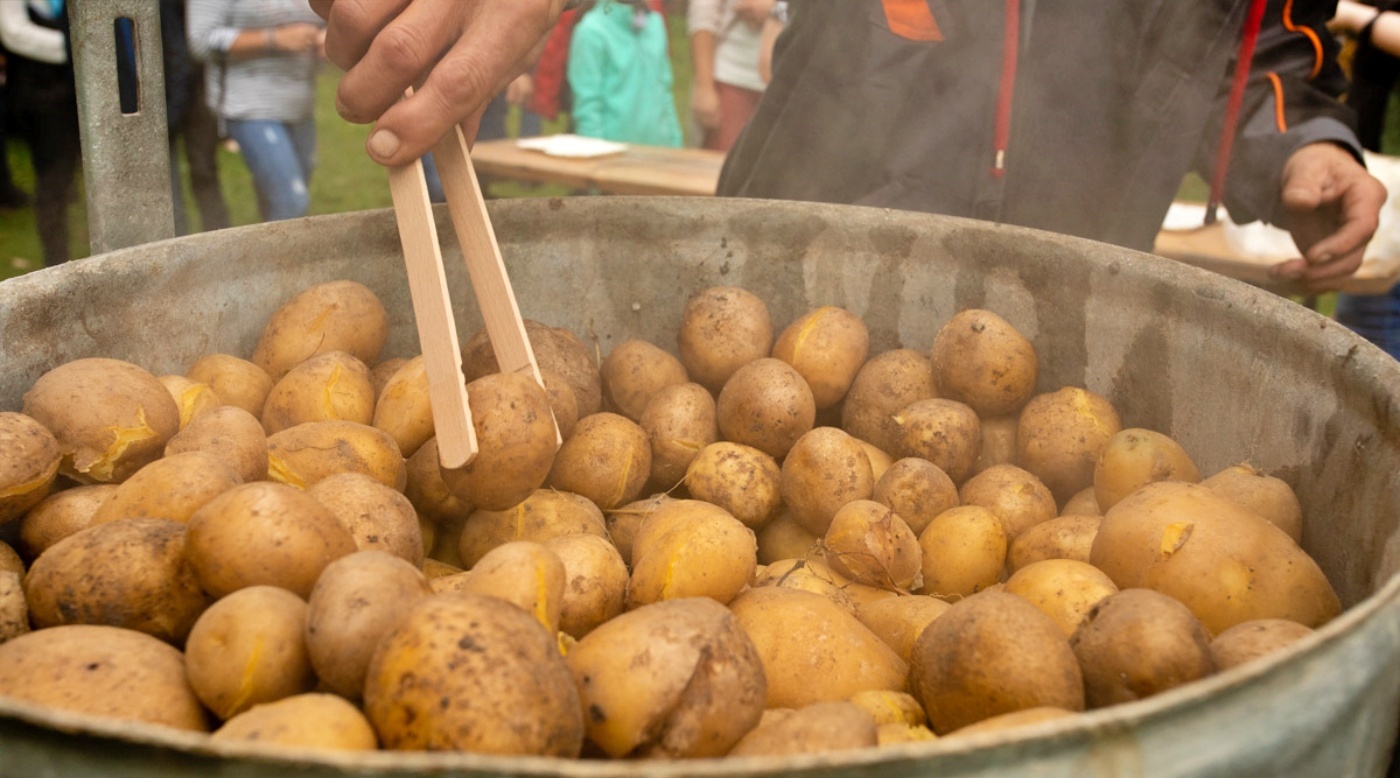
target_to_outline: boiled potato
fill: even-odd
[[[584,736],[584,710],[574,680],[560,653],[557,636],[520,608],[493,597],[467,594],[429,596],[408,609],[399,624],[381,639],[371,660],[366,680],[364,709],[385,748],[400,750],[453,750],[508,755],[578,756]]]
[[[927,460],[915,457],[907,457],[896,461],[877,479],[873,490],[872,499],[889,507],[902,517],[916,535],[922,532],[937,515],[960,504],[958,488],[943,470]]]
[[[563,595],[559,621],[559,630],[576,639],[581,639],[601,624],[622,613],[625,609],[629,574],[627,566],[619,550],[604,537],[590,534],[576,534],[557,537],[544,541],[543,546],[558,556],[564,567],[566,584]]]
[[[359,751],[377,749],[377,739],[370,723],[355,705],[336,695],[309,693],[287,697],[277,701],[258,705],[231,718],[211,734],[211,739],[218,741],[246,741],[283,746]]]
[[[819,536],[809,531],[795,520],[790,510],[784,508],[779,510],[773,519],[757,531],[758,561],[762,564],[770,564],[781,559],[799,559],[820,556]]]
[[[601,363],[600,370],[605,398],[616,411],[634,421],[639,421],[646,407],[656,394],[668,387],[684,384],[689,380],[684,366],[678,358],[646,340],[631,339],[618,344]]]
[[[767,695],[763,662],[735,615],[709,598],[687,598],[655,603],[633,610],[598,626],[570,649],[565,660],[575,679],[584,709],[588,739],[611,757],[695,758],[721,756],[760,720]]]
[[[630,564],[633,557],[632,546],[637,532],[648,516],[659,507],[674,501],[672,497],[662,492],[618,507],[605,512],[606,534],[618,549],[624,560]]]
[[[1094,708],[1138,700],[1204,677],[1214,672],[1214,664],[1209,647],[1210,637],[1203,625],[1185,606],[1168,596],[1148,589],[1125,589],[1103,599],[1091,609],[1070,640],[1084,676],[1084,687],[1088,705]]]
[[[519,373],[491,373],[467,384],[468,401],[479,448],[478,456],[462,468],[442,469],[442,478],[457,496],[479,508],[501,511],[522,501],[545,482],[556,455],[558,435],[545,391],[530,377]]]
[[[566,439],[571,436],[574,427],[581,416],[575,391],[564,377],[547,369],[541,369],[540,374],[561,439]]]
[[[343,697],[354,700],[362,695],[370,659],[381,637],[397,624],[406,610],[418,601],[433,594],[427,579],[418,568],[401,558],[380,550],[370,549],[344,556],[329,564],[318,578],[307,601],[305,642],[308,660],[323,686]]]
[[[27,415],[11,412],[0,412],[0,526],[18,518],[49,495],[56,479],[63,455],[58,440],[40,423]]]
[[[183,429],[196,417],[225,404],[208,385],[192,381],[184,376],[174,375],[163,375],[158,379],[171,395],[179,410],[179,428]]]
[[[715,399],[705,388],[694,382],[666,387],[657,393],[642,412],[639,423],[646,433],[652,454],[651,482],[668,489],[682,481],[690,464],[700,451],[719,439]]]
[[[542,542],[565,535],[586,534],[606,536],[608,531],[603,512],[587,497],[569,492],[550,489],[537,489],[521,502],[505,510],[497,511],[478,510],[469,514],[461,529],[458,549],[463,566],[470,568],[492,549],[511,541],[527,541]]]
[[[737,287],[712,287],[699,291],[690,297],[684,308],[678,334],[678,353],[691,379],[713,392],[718,392],[738,369],[756,360],[768,357],[773,343],[773,327],[766,303],[751,292]]]
[[[958,506],[936,516],[919,536],[922,564],[923,592],[942,598],[965,597],[993,586],[999,582],[1004,571],[1008,542],[1003,523],[995,514],[980,506]]]
[[[1014,572],[1005,583],[1003,591],[1023,597],[1048,615],[1061,629],[1067,638],[1073,635],[1093,607],[1105,598],[1117,592],[1118,588],[1106,574],[1086,562],[1064,559],[1049,559],[1028,564]]]
[[[864,603],[854,613],[860,621],[892,648],[906,662],[911,661],[913,645],[923,630],[951,606],[948,602],[927,595],[907,595]],[[906,722],[912,724],[923,724],[922,714],[920,710],[920,720]],[[888,723],[878,719],[876,723]]]
[[[336,474],[350,472],[364,474],[400,491],[406,486],[406,463],[391,436],[369,425],[348,421],[323,421],[301,424],[268,436],[268,479],[303,490],[322,479]]]
[[[756,569],[755,574],[750,582],[752,588],[769,586],[796,589],[822,595],[854,615],[859,608],[851,593],[853,586],[849,579],[831,569],[825,562],[818,559],[790,558],[778,560]]]
[[[1012,573],[1032,563],[1050,559],[1067,559],[1089,563],[1093,541],[1103,518],[1096,515],[1066,515],[1036,525],[1017,535],[1011,542],[1008,552],[1008,567]]]
[[[409,359],[405,357],[393,357],[395,358],[384,359],[369,365],[371,372],[371,378],[375,396],[378,397],[389,380]]]
[[[34,626],[40,628],[69,624],[101,624],[141,631],[180,646],[209,601],[186,560],[186,526],[166,519],[132,518],[90,527],[56,543],[35,560],[25,578],[25,594]]]
[[[1060,511],[1061,516],[1077,515],[1102,516],[1103,512],[1098,503],[1094,488],[1091,486],[1081,490],[1070,497]]]
[[[941,736],[979,721],[1010,712],[1044,706],[1080,711],[1085,707],[1083,682],[1078,661],[1065,636],[1050,618],[1024,599],[1013,594],[986,592],[956,602],[924,630],[912,647],[911,690],[924,706],[932,730]]]
[[[893,465],[894,459],[886,452],[865,441],[858,440],[865,452],[871,465],[873,479],[878,482],[889,468]]]
[[[251,360],[276,381],[297,365],[317,355],[337,351],[346,352],[365,364],[375,364],[387,338],[388,318],[383,305],[372,290],[360,283],[348,280],[336,280],[312,286],[295,295],[276,310],[269,319],[254,349]]]
[[[565,328],[553,327],[535,320],[525,319],[524,324],[537,364],[547,384],[551,383],[550,375],[563,380],[572,394],[577,411],[576,418],[580,419],[598,412],[602,406],[601,378],[594,350],[586,345],[576,334]],[[464,370],[467,381],[501,372],[488,334],[483,327],[463,347]]]
[[[651,471],[651,453],[647,435],[639,425],[622,415],[605,412],[594,414],[579,421],[573,434],[556,453],[547,481],[551,487],[585,496],[605,510],[633,501],[640,495]]]
[[[1315,631],[1296,622],[1280,619],[1262,619],[1238,624],[1224,631],[1211,640],[1209,645],[1211,656],[1217,671],[1223,671],[1283,649],[1311,634]]]
[[[811,390],[798,372],[785,362],[771,358],[761,358],[749,362],[736,369],[719,392],[716,404],[718,424],[722,439],[751,446],[763,451],[776,459],[783,459],[799,438],[813,428],[816,414],[815,403]]]
[[[264,369],[249,361],[229,354],[216,353],[200,358],[186,369],[185,377],[194,382],[207,385],[223,403],[240,408],[256,418],[260,417],[267,395],[271,390],[274,382]]]
[[[851,311],[835,306],[823,306],[807,312],[785,328],[773,345],[771,356],[792,365],[811,387],[817,410],[834,406],[844,398],[869,353],[869,333],[862,319]]]
[[[402,493],[362,473],[340,473],[320,480],[306,489],[306,494],[331,511],[350,534],[359,550],[379,549],[400,557],[416,567],[421,564],[425,549],[424,539],[417,513],[408,498]]]
[[[958,312],[938,331],[930,354],[931,364],[940,395],[967,404],[983,417],[1004,416],[1017,413],[1035,391],[1038,366],[1036,353],[1030,341],[999,315],[989,310],[969,309]]]
[[[162,456],[167,441],[179,431],[179,410],[170,394],[155,376],[133,363],[103,358],[86,358],[68,362],[44,373],[24,395],[23,413],[45,427],[57,439],[62,456],[60,472],[82,483],[119,483],[146,464]]]
[[[971,407],[956,401],[936,398],[917,401],[899,410],[893,418],[900,431],[898,454],[902,456],[919,457],[930,461],[941,468],[955,483],[960,484],[970,476],[979,455],[981,440],[980,421]]]
[[[1033,474],[1015,465],[1004,464],[993,466],[967,480],[959,490],[959,498],[962,505],[978,505],[988,509],[1002,520],[1008,538],[1013,539],[1030,528],[1057,517],[1057,503],[1051,491]]]
[[[0,571],[0,644],[30,631],[30,620],[28,607],[22,584],[22,572]]]
[[[909,668],[896,652],[845,609],[819,594],[780,587],[761,587],[744,591],[730,603],[730,608],[749,635],[762,658],[767,684],[767,707],[799,708],[815,702],[843,701],[864,690],[904,691]]]
[[[927,718],[918,700],[908,693],[880,690],[857,692],[849,701],[869,713],[878,727],[890,724],[900,724],[908,726],[920,726],[926,723]]]
[[[208,729],[205,712],[186,678],[186,661],[179,649],[144,633],[112,626],[90,625],[67,625],[33,631],[0,644],[0,695],[65,711],[202,732]]]
[[[347,421],[369,426],[373,419],[375,399],[369,368],[357,358],[345,352],[333,351],[319,354],[295,365],[276,381],[265,402],[260,420],[268,434],[272,435],[300,424],[329,421]]]
[[[453,493],[443,480],[437,443],[435,437],[425,442],[406,462],[406,482],[404,492],[418,513],[437,526],[455,521],[459,523],[474,509],[468,501]]]
[[[186,644],[186,668],[190,685],[203,704],[220,719],[226,720],[256,705],[311,691],[317,682],[305,645],[308,609],[306,602],[291,592],[277,586],[249,586],[223,597],[209,607],[196,621]]]
[[[220,494],[242,483],[240,476],[226,461],[211,453],[192,451],[166,456],[143,467],[122,483],[99,507],[92,520],[93,525],[128,518],[158,518],[187,523],[196,510]]]
[[[1027,402],[1019,417],[1017,435],[1017,460],[1020,466],[1034,474],[1050,489],[1060,504],[1093,482],[1094,468],[1105,447],[1122,428],[1118,412],[1106,398],[1082,388],[1064,387],[1054,392],[1037,395]]]
[[[535,618],[552,633],[558,633],[566,583],[563,563],[555,553],[542,544],[530,541],[511,541],[490,550],[468,571],[461,574],[462,580],[451,587],[452,591],[490,596],[512,603]],[[440,578],[433,581],[434,590],[442,591],[437,587],[448,579]]]
[[[855,500],[841,507],[832,519],[823,541],[825,558],[832,569],[855,582],[883,589],[902,591],[920,587],[922,566],[921,551],[917,536],[893,510],[872,500]]]
[[[849,434],[835,427],[817,427],[802,435],[791,447],[781,465],[782,500],[797,521],[807,530],[817,535],[825,535],[839,509],[852,501],[869,499],[873,494],[875,482],[868,458],[859,442]]]
[[[19,547],[27,558],[34,559],[58,541],[91,525],[99,507],[117,488],[118,484],[95,484],[77,486],[51,494],[27,512],[19,522]]]
[[[1101,511],[1107,511],[1117,502],[1148,483],[1166,480],[1196,483],[1200,481],[1199,471],[1187,452],[1173,439],[1161,433],[1148,429],[1131,428],[1121,430],[1112,437],[1102,451],[1094,469],[1093,482],[1096,504]]]
[[[1120,588],[1149,588],[1171,596],[1189,607],[1213,635],[1239,623],[1264,618],[1284,618],[1317,628],[1342,610],[1338,596],[1316,562],[1279,528],[1202,485],[1165,481],[1149,484],[1118,503],[1104,517],[1092,546],[1090,562],[1108,574]]]
[[[878,742],[878,732],[873,719],[867,711],[851,702],[841,701],[830,701],[807,705],[781,718],[758,726],[742,738],[728,753],[732,756],[783,756],[826,753],[875,746]]]
[[[774,459],[758,449],[740,444],[721,441],[706,446],[692,461],[686,472],[684,482],[692,497],[721,506],[751,529],[758,530],[769,522],[783,503],[781,484],[782,472]]]
[[[429,387],[425,359],[420,355],[401,365],[387,380],[374,401],[371,424],[394,438],[404,456],[408,459],[429,439],[434,437],[435,428],[429,396]]]
[[[1303,518],[1301,506],[1291,487],[1283,480],[1264,473],[1246,463],[1223,469],[1200,483],[1225,498],[1259,515],[1284,531],[1297,543],[1301,543]]]
[[[640,526],[632,544],[632,569],[628,597],[629,607],[633,608],[665,600],[705,596],[727,604],[747,584],[756,566],[757,545],[753,532],[721,507],[695,500],[677,500],[655,509]]]
[[[901,431],[893,418],[899,411],[917,401],[938,397],[928,356],[911,349],[895,349],[872,356],[858,372],[849,389],[842,407],[841,427],[850,434],[894,455],[898,455],[902,447],[900,443]]]
[[[259,482],[232,488],[205,504],[189,519],[185,554],[203,589],[217,598],[247,586],[263,584],[282,587],[301,597],[308,596],[317,578],[329,563],[356,550],[355,539],[330,510],[300,490],[278,483]]]
[[[256,417],[241,408],[227,405],[202,414],[169,440],[164,451],[166,457],[196,451],[212,454],[220,458],[237,472],[242,482],[247,483],[267,479],[269,462],[266,432]]]

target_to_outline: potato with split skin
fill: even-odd
[[[1060,504],[1079,491],[1093,484],[1094,468],[1105,447],[1122,428],[1118,412],[1106,398],[1080,387],[1063,387],[1057,391],[1036,395],[1023,408],[1019,417],[1017,435],[1017,460],[1020,466],[1037,476],[1052,492]]]
[[[431,409],[425,360],[421,355],[404,362],[385,382],[374,397],[371,425],[386,432],[394,438],[404,456],[408,459],[429,439],[434,437],[435,428]]]
[[[265,370],[252,362],[230,354],[216,353],[201,357],[188,367],[184,376],[191,381],[209,386],[223,403],[240,408],[256,418],[261,417],[263,406],[274,382]]]
[[[93,525],[129,518],[160,518],[186,524],[197,509],[220,494],[241,484],[242,480],[226,461],[211,453],[193,451],[166,456],[145,466],[117,487],[116,491],[101,504],[92,520]]]
[[[815,702],[845,701],[861,690],[905,690],[909,667],[895,652],[847,610],[819,594],[780,587],[761,587],[744,591],[730,603],[730,608],[753,642],[763,662],[767,685],[767,707],[799,708]]]
[[[268,480],[304,490],[321,479],[340,473],[353,472],[370,476],[390,487],[401,490],[406,486],[406,462],[391,436],[369,425],[350,421],[323,421],[301,424],[268,436]]]
[[[850,387],[842,407],[841,427],[850,434],[896,456],[901,449],[899,428],[893,418],[900,410],[919,400],[938,397],[929,358],[920,352],[910,349],[894,349],[873,356],[861,367]]]
[[[211,734],[212,741],[246,741],[292,747],[360,751],[377,750],[377,739],[370,723],[356,706],[339,696],[320,693],[307,693],[256,706],[231,718]]]
[[[195,623],[186,643],[186,665],[189,684],[206,708],[225,721],[257,705],[308,692],[315,688],[316,678],[305,644],[308,610],[307,603],[295,594],[277,586],[250,586],[229,594],[211,605]]]
[[[177,646],[183,643],[193,624],[210,602],[186,559],[186,526],[165,519],[133,518],[90,527],[55,543],[33,562],[23,583],[33,625],[40,629],[65,624],[101,624],[144,632]]]
[[[570,389],[576,405],[578,419],[597,413],[602,407],[601,377],[594,348],[587,345],[573,332],[566,328],[554,327],[535,320],[525,319],[524,326],[542,376],[550,383],[550,374],[562,379]],[[475,333],[463,347],[463,367],[466,379],[470,382],[485,376],[501,372],[487,331],[483,328]]]
[[[684,307],[677,337],[679,356],[691,379],[713,392],[718,392],[738,369],[751,362],[769,356],[773,341],[772,321],[766,303],[751,292],[738,287],[711,287],[700,291],[691,296]]]
[[[425,543],[417,512],[404,494],[366,475],[359,473],[340,473],[318,481],[306,490],[306,494],[331,511],[350,534],[359,550],[378,549],[402,558],[414,566],[420,565],[423,560]]]
[[[1221,496],[1255,513],[1281,529],[1297,543],[1301,543],[1303,518],[1301,506],[1297,497],[1288,483],[1279,478],[1268,475],[1245,462],[1222,470],[1201,482],[1205,486]]]
[[[1057,517],[1057,503],[1051,491],[1033,474],[1017,466],[1004,464],[991,467],[967,480],[958,491],[962,505],[979,505],[988,509],[1002,520],[1008,538],[1012,539],[1037,525]]]
[[[911,661],[913,645],[925,628],[950,608],[949,602],[929,596],[914,594],[864,603],[854,611],[857,618],[888,645],[906,662]],[[922,723],[921,720],[908,722],[913,724]]]
[[[844,398],[869,353],[869,333],[862,319],[851,311],[835,306],[822,306],[804,314],[784,329],[772,347],[772,356],[793,366],[811,387],[817,409],[833,407]]]
[[[1120,431],[1112,437],[1102,451],[1094,469],[1093,482],[1096,505],[1103,511],[1108,511],[1117,502],[1148,483],[1168,480],[1195,483],[1200,481],[1199,471],[1187,452],[1173,439],[1156,431],[1138,428],[1128,428]]]
[[[807,530],[817,535],[825,535],[835,515],[844,505],[857,500],[868,500],[873,494],[875,482],[868,457],[857,440],[840,429],[832,427],[817,427],[799,437],[781,463],[782,502],[790,509],[794,518]]]
[[[98,508],[117,488],[118,484],[94,484],[76,486],[49,495],[23,515],[19,523],[19,548],[27,559],[37,558],[45,550],[62,539],[91,525]]]
[[[979,455],[981,442],[980,421],[971,407],[956,401],[944,399],[929,399],[918,401],[899,410],[893,419],[900,431],[898,455],[923,458],[936,464],[957,484],[963,483],[971,474]]]
[[[969,309],[956,313],[936,334],[930,357],[933,371],[941,396],[960,401],[970,406],[983,418],[1016,414],[1034,393],[1038,372],[1037,356],[1032,343],[1004,318],[989,310]]]
[[[179,411],[171,395],[153,374],[130,362],[104,358],[85,358],[68,362],[44,373],[24,395],[22,412],[45,427],[58,442],[62,454],[59,472],[82,483],[118,483],[162,455],[167,441],[179,431]]]
[[[1311,634],[1315,631],[1294,621],[1280,619],[1261,619],[1238,624],[1222,632],[1211,640],[1209,646],[1212,658],[1217,671],[1223,671],[1281,650]]]
[[[576,426],[573,434],[556,453],[547,481],[549,487],[583,495],[605,510],[630,502],[641,494],[651,471],[651,452],[646,432],[639,425],[622,415],[603,412],[582,419]]]
[[[719,439],[715,399],[704,387],[692,382],[667,387],[657,392],[642,412],[639,423],[647,435],[652,454],[651,482],[661,489],[669,489],[682,481],[690,464],[701,450]]]
[[[571,492],[542,488],[536,490],[520,503],[501,511],[478,510],[469,514],[461,530],[458,548],[463,566],[471,568],[491,550],[511,541],[530,541],[538,543],[566,535],[587,534],[605,537],[608,531],[603,512],[589,498]]]
[[[1052,559],[1065,559],[1088,563],[1094,539],[1098,531],[1102,518],[1096,515],[1067,515],[1041,523],[1022,532],[1013,539],[1008,550],[1007,561],[1008,568],[1013,574],[1020,569],[1036,562]]]
[[[581,416],[575,391],[564,377],[550,370],[541,368],[540,375],[561,439],[566,439],[571,436],[574,428]]]
[[[566,583],[563,563],[555,553],[542,544],[530,541],[512,541],[492,549],[462,575],[461,581],[452,591],[490,596],[512,603],[535,618],[552,633],[558,633]]]
[[[785,362],[771,358],[760,358],[737,368],[719,392],[716,402],[716,412],[721,438],[758,448],[776,459],[783,459],[801,436],[813,429],[816,414],[815,403],[811,390],[798,372]]]
[[[687,383],[689,379],[684,366],[676,356],[645,340],[630,339],[616,345],[604,359],[600,367],[604,396],[610,408],[634,421],[639,421],[646,406],[657,393],[668,387]]]
[[[506,755],[579,756],[584,736],[584,712],[573,677],[560,652],[557,636],[520,608],[493,597],[459,594],[428,597],[409,608],[398,625],[382,638],[371,660],[366,680],[364,709],[385,749],[459,751]]]
[[[853,614],[857,612],[859,606],[851,594],[854,584],[847,578],[831,569],[825,562],[817,559],[789,558],[778,560],[758,568],[750,582],[750,588],[770,586],[794,589],[811,592],[825,597]]]
[[[349,421],[369,426],[373,418],[375,399],[369,370],[360,360],[345,352],[335,351],[317,355],[292,367],[275,383],[266,400],[261,418],[264,427],[270,435],[300,424],[327,421]]]
[[[849,701],[869,713],[878,727],[890,724],[902,724],[908,726],[922,726],[928,721],[919,701],[908,693],[883,690],[857,692]]]
[[[684,483],[693,498],[716,504],[728,511],[751,529],[758,530],[768,523],[782,504],[781,471],[777,462],[769,455],[753,447],[727,442],[716,442],[702,449],[687,469]]]
[[[352,701],[361,697],[370,660],[380,638],[396,625],[408,608],[418,601],[433,594],[427,579],[421,570],[401,558],[380,550],[364,550],[340,558],[328,565],[317,580],[307,601],[305,643],[309,662],[324,687]]]
[[[893,591],[904,591],[921,586],[921,552],[917,537],[904,521],[890,508],[870,500],[855,500],[843,506],[836,512],[823,539],[824,557],[833,570],[860,584]]]
[[[152,636],[132,630],[103,625],[67,625],[33,631],[0,644],[0,696],[41,705],[53,709],[120,720],[141,722],[196,732],[208,731],[206,714],[186,677],[186,660],[180,650]]]
[[[612,758],[697,758],[721,756],[761,719],[767,693],[762,662],[754,645],[731,612],[708,598],[688,598],[656,603],[628,612],[599,626],[572,647],[565,659],[579,690],[589,739]]]
[[[387,338],[388,318],[383,305],[373,291],[364,285],[350,280],[336,280],[311,286],[286,301],[270,317],[254,349],[251,360],[276,381],[297,365],[317,355],[338,351],[346,352],[365,364],[375,364]]]
[[[893,458],[886,452],[865,441],[858,440],[865,452],[870,463],[874,480],[878,482],[884,474],[894,462]]]
[[[456,495],[479,508],[503,510],[522,501],[545,482],[556,455],[558,435],[545,392],[531,377],[518,373],[492,373],[467,384],[468,401],[480,452],[471,462],[460,468],[442,468],[442,478]]]
[[[600,625],[625,611],[629,572],[620,551],[606,538],[589,534],[559,536],[543,542],[543,546],[558,556],[564,566],[565,582],[559,619],[559,630],[579,640]]]
[[[1105,598],[1118,592],[1118,588],[1106,574],[1085,562],[1062,559],[1052,559],[1032,563],[1017,570],[1006,581],[1003,591],[1023,597],[1051,617],[1067,637],[1071,637],[1093,607]]]
[[[308,596],[317,578],[328,564],[357,550],[353,536],[328,509],[302,491],[281,484],[260,482],[241,485],[221,494],[196,511],[187,525],[186,555],[203,589],[217,599],[246,586],[267,585],[283,587],[301,597]]]
[[[992,512],[980,506],[957,506],[937,516],[919,536],[922,564],[923,592],[940,598],[955,599],[965,597],[992,587],[1000,581],[1004,570],[1008,543],[1003,522]]]
[[[237,472],[242,482],[248,483],[268,479],[268,456],[267,435],[260,421],[246,410],[233,406],[223,406],[201,415],[169,440],[165,448],[165,457],[197,451],[219,457]]]
[[[1082,669],[1087,704],[1094,708],[1139,700],[1209,675],[1216,670],[1209,647],[1210,637],[1206,629],[1187,607],[1168,596],[1148,589],[1126,589],[1106,597],[1094,606],[1069,640]]]
[[[876,480],[871,499],[889,507],[901,516],[916,535],[922,532],[937,515],[960,504],[958,488],[943,470],[927,460],[915,457],[907,457],[896,461]]]
[[[12,412],[0,412],[0,526],[17,519],[48,496],[56,480],[63,454],[59,443],[52,433],[38,421],[24,414]]]
[[[755,756],[784,756],[825,753],[872,747],[878,744],[878,732],[874,720],[866,710],[850,702],[842,701],[830,701],[808,705],[793,711],[789,714],[754,728],[730,750],[729,755],[734,757]]]
[[[629,608],[633,608],[659,601],[706,595],[721,603],[728,603],[745,587],[756,566],[757,545],[753,532],[722,508],[696,500],[678,500],[656,509],[639,528],[632,545],[632,572],[628,595]]]
[[[158,378],[169,392],[179,408],[179,428],[183,429],[196,417],[225,404],[208,385],[192,381],[185,376],[175,375],[163,375]]]

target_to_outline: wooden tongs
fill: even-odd
[[[479,450],[465,387],[461,351],[422,160],[389,169],[389,180],[429,388],[429,396],[442,468],[460,468],[471,462]],[[502,372],[526,372],[544,386],[503,261],[461,127],[454,126],[434,147],[433,152],[452,220],[495,356]]]

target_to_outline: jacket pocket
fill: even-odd
[[[881,8],[884,24],[891,32],[910,41],[927,42],[936,42],[944,40],[943,31],[934,15],[929,0],[881,0]]]

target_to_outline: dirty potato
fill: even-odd
[[[684,366],[676,356],[645,340],[630,339],[618,344],[604,359],[600,367],[604,396],[612,408],[633,421],[639,421],[647,405],[656,394],[668,387],[687,383],[689,379]]]
[[[928,356],[911,349],[895,349],[872,356],[860,369],[850,387],[842,407],[842,428],[850,434],[896,456],[900,450],[900,430],[893,418],[899,411],[917,401],[938,397]]]
[[[18,518],[49,495],[57,476],[62,456],[59,442],[49,430],[36,420],[24,414],[11,412],[0,412],[0,526]]]
[[[308,487],[306,494],[331,511],[352,536],[358,550],[379,549],[400,557],[415,566],[421,565],[425,543],[417,513],[408,498],[402,493],[362,473],[340,473],[323,479]]]
[[[207,385],[224,404],[240,408],[256,418],[261,417],[263,406],[274,382],[264,369],[249,361],[229,354],[217,353],[208,355],[197,360],[186,369],[185,377],[194,382]]]
[[[286,301],[270,317],[254,349],[251,360],[276,381],[297,365],[317,355],[337,351],[346,352],[365,364],[376,363],[388,335],[388,317],[383,305],[373,291],[364,285],[350,280],[336,280],[311,286]]]
[[[769,455],[753,447],[723,441],[710,444],[700,451],[687,470],[684,482],[692,497],[721,506],[751,529],[758,530],[768,523],[782,503],[781,479],[782,473],[776,461]]]
[[[1014,326],[994,312],[980,309],[968,309],[955,314],[938,332],[931,350],[930,359],[940,395],[969,405],[982,417],[1006,416],[1016,413],[1030,398],[1035,390],[1038,366],[1036,353],[1032,344]]]
[[[202,414],[169,440],[165,448],[165,457],[195,451],[199,451],[219,457],[237,472],[242,482],[247,483],[266,479],[268,474],[268,452],[266,432],[257,418],[242,408],[227,405]]]
[[[603,412],[582,419],[576,426],[574,432],[556,454],[547,481],[551,487],[585,496],[605,510],[630,502],[640,495],[651,472],[651,452],[646,432],[636,423],[619,414]]]
[[[467,384],[468,400],[479,448],[477,457],[461,468],[442,469],[443,480],[459,498],[479,508],[503,510],[522,501],[545,482],[557,453],[558,435],[545,391],[531,377],[518,373],[491,373]]]
[[[900,431],[898,455],[924,458],[938,466],[957,484],[963,483],[971,474],[979,456],[981,441],[980,421],[971,407],[956,401],[944,399],[928,399],[918,401],[899,410],[893,418]]]
[[[754,294],[738,287],[711,287],[696,293],[686,302],[678,332],[678,353],[691,379],[713,392],[719,392],[738,369],[756,360],[769,356],[773,341],[773,327],[766,303]]]
[[[702,449],[719,440],[715,398],[701,385],[692,382],[667,387],[656,394],[643,410],[639,423],[647,435],[652,454],[651,483],[662,489],[669,489],[682,481],[690,464]]]
[[[816,414],[815,403],[811,390],[798,372],[784,361],[771,358],[761,358],[740,366],[723,385],[716,402],[717,420],[722,439],[758,448],[776,459],[783,459],[798,439],[813,428]]]

